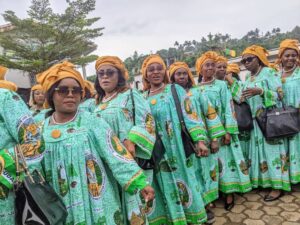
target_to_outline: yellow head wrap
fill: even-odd
[[[143,82],[144,90],[148,90],[150,89],[150,85],[148,81],[146,80],[147,76],[147,70],[148,66],[154,63],[157,63],[162,65],[164,69],[165,70],[166,70],[166,66],[162,58],[157,54],[151,54],[153,55],[149,55],[143,62],[141,70],[142,75],[143,79]],[[164,83],[169,83],[169,78],[166,73],[164,81]]]
[[[64,62],[54,65],[44,72],[37,75],[37,81],[42,85],[44,93],[45,92],[46,92],[57,82],[63,79],[68,78],[72,78],[76,80],[84,90],[85,85],[84,84],[84,80],[81,75],[75,68],[74,64],[71,63],[67,61],[64,61]]]
[[[175,74],[176,70],[180,69],[181,68],[186,69],[188,73],[189,79],[191,80],[193,87],[195,84],[194,78],[190,69],[186,63],[184,62],[176,62],[171,65],[170,64],[169,70],[169,74],[170,78]]]
[[[95,95],[95,91],[94,84],[93,83],[87,80],[84,80],[85,86],[85,88],[87,88],[93,97],[94,93]]]
[[[240,73],[240,69],[238,65],[239,64],[234,63],[228,64],[226,71],[228,73],[226,74],[232,73],[239,74]]]
[[[124,64],[120,58],[116,56],[102,56],[97,59],[95,66],[96,72],[101,67],[99,66],[106,65],[110,65],[115,67],[120,70],[123,77],[127,80],[129,79],[129,75],[127,70]]]
[[[216,62],[218,55],[216,52],[212,51],[208,51],[206,52],[199,57],[196,61],[195,68],[198,76],[201,72],[202,67],[207,60],[212,60]]]
[[[273,69],[277,72],[280,70],[279,65],[276,63],[269,63],[269,67]]]
[[[0,80],[0,88],[2,88],[10,90],[16,92],[18,88],[17,88],[16,84],[15,84],[12,82],[4,80]]]
[[[4,80],[4,77],[8,69],[6,67],[0,66],[0,80]]]
[[[265,66],[269,66],[269,62],[267,58],[268,54],[267,50],[264,48],[260,46],[256,45],[253,45],[248,47],[243,51],[242,56],[246,54],[251,54],[257,56],[260,60]]]
[[[216,60],[216,63],[226,63],[227,65],[228,59],[223,56],[219,55]]]
[[[34,85],[31,89],[31,91],[42,90],[43,90],[43,89],[42,85],[38,84]]]
[[[297,54],[298,52],[298,57],[300,54],[299,45],[299,41],[295,39],[287,39],[283,40],[280,44],[278,56],[281,57],[285,50],[288,49],[292,49],[296,50]]]

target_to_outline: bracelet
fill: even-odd
[[[264,91],[261,87],[261,91],[260,95],[263,95],[264,93]]]

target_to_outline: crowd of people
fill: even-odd
[[[19,145],[31,170],[38,168],[66,206],[68,215],[64,224],[96,224],[119,225],[123,224],[180,225],[212,224],[215,220],[211,208],[217,198],[223,198],[225,210],[231,210],[235,204],[235,193],[245,193],[257,188],[269,188],[270,192],[264,197],[264,201],[276,201],[286,192],[292,191],[292,186],[300,182],[300,134],[270,140],[266,138],[255,118],[261,110],[284,105],[300,109],[300,53],[298,40],[286,39],[280,43],[277,63],[271,64],[268,60],[266,51],[262,46],[253,45],[243,50],[241,62],[249,72],[244,82],[239,78],[240,69],[237,64],[229,64],[227,59],[213,51],[206,52],[197,59],[195,67],[198,82],[195,81],[191,70],[185,62],[176,62],[168,67],[158,54],[149,55],[142,64],[143,91],[130,88],[128,84],[129,75],[123,62],[117,56],[103,56],[98,58],[95,64],[96,80],[94,84],[84,79],[72,63],[66,61],[55,65],[37,76],[38,84],[32,87],[29,104],[30,110],[16,92],[18,87],[13,83],[3,79],[7,68],[0,66],[0,223],[6,225],[15,224],[14,193],[13,186],[16,175],[15,155],[14,148]],[[253,120],[253,128],[246,130],[239,129],[235,105],[247,103]]]

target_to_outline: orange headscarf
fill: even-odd
[[[246,54],[251,54],[257,56],[260,60],[265,66],[269,66],[269,62],[267,58],[268,54],[267,50],[264,48],[260,46],[256,45],[253,45],[248,47],[243,51],[242,56]]]
[[[8,68],[1,66],[0,67],[0,80],[4,80],[4,77],[8,69]]]
[[[57,82],[63,79],[68,78],[72,78],[76,80],[80,85],[83,89],[83,92],[85,86],[83,77],[81,75],[76,69],[75,71],[75,65],[67,61],[64,61],[64,62],[54,65],[47,70],[37,75],[37,81],[42,85],[44,93],[45,92],[46,92]]]
[[[198,76],[200,74],[202,67],[207,60],[212,60],[216,62],[218,55],[216,52],[212,51],[208,51],[206,52],[199,57],[196,61],[195,68]]]
[[[276,63],[269,63],[269,67],[276,71],[277,72],[280,70],[279,65]]]
[[[181,68],[185,69],[188,73],[189,79],[191,80],[193,87],[195,84],[194,78],[190,69],[186,63],[184,62],[176,62],[171,65],[170,64],[169,70],[169,74],[170,78],[175,75],[176,70],[180,69]]]
[[[239,74],[240,73],[240,69],[238,65],[239,64],[233,63],[229,64],[228,65],[226,71],[227,74],[232,73]]]
[[[115,56],[102,56],[98,58],[95,64],[95,67],[96,71],[101,67],[99,66],[106,65],[110,65],[115,67],[121,71],[121,73],[125,79],[126,80],[130,79],[129,78],[129,75],[124,63],[122,61],[119,57]]]
[[[31,91],[42,90],[43,90],[43,89],[42,85],[38,84],[34,85],[31,89]]]
[[[226,63],[227,65],[228,59],[223,56],[219,55],[216,60],[216,63]]]
[[[296,50],[297,54],[298,52],[298,57],[300,54],[299,45],[299,41],[295,39],[287,39],[283,40],[280,44],[279,51],[278,55],[279,57],[280,58],[286,49],[292,49]]]
[[[95,91],[94,84],[93,83],[87,80],[84,80],[85,86],[85,88],[87,88],[93,97],[94,93],[95,95]]]
[[[149,55],[143,62],[141,70],[143,81],[144,90],[148,90],[150,89],[150,85],[148,81],[147,80],[147,70],[148,66],[154,63],[157,63],[162,65],[165,70],[166,70],[166,66],[162,58],[157,54],[151,54],[153,55]],[[164,80],[164,83],[169,83],[169,78],[166,73]]]
[[[4,80],[0,80],[0,88],[2,88],[10,90],[16,92],[17,90],[18,89],[16,84],[12,82]]]

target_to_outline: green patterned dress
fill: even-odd
[[[282,78],[283,100],[285,105],[288,106],[292,106],[299,109],[300,107],[300,69],[298,66],[294,71],[292,75],[286,78]],[[292,137],[286,139],[287,150],[288,152],[290,164],[290,182],[294,184],[299,183],[300,181],[300,133],[298,133],[298,134]]]
[[[181,133],[180,124],[176,110],[175,103],[171,91],[171,85],[167,85],[163,92],[156,95],[147,97],[150,104],[152,114],[155,118],[156,128],[163,142],[166,152],[159,164],[154,173],[154,187],[163,194],[163,198],[164,202],[158,202],[153,206],[148,215],[151,224],[159,225],[164,224],[200,224],[206,221],[206,215],[203,201],[201,195],[201,185],[197,181],[194,164],[195,160],[193,156],[186,158],[181,137]],[[204,127],[193,108],[192,104],[185,91],[182,87],[175,85],[181,104],[186,126],[192,138],[195,142],[202,140],[206,140],[206,132]],[[160,208],[165,205],[165,211]]]
[[[14,152],[13,147],[18,144],[21,144],[23,151],[28,163],[34,165],[42,159],[42,154],[43,149],[41,145],[40,134],[40,130],[33,120],[31,113],[19,95],[13,92],[0,88],[0,166],[0,225],[10,225],[15,224],[14,211],[14,198],[11,190],[13,186],[13,181],[15,177],[15,169]],[[3,168],[3,162],[5,163]]]
[[[136,145],[136,156],[140,158],[150,159],[152,152],[155,140],[155,126],[154,119],[151,114],[149,104],[143,97],[139,92],[133,89],[131,94],[131,89],[117,95],[117,97],[106,103],[101,103],[95,108],[95,113],[100,114],[103,119],[107,122],[118,137],[122,143],[126,138],[132,142]],[[139,205],[142,204],[139,201],[139,196],[132,196],[126,193],[125,193],[124,199],[126,207],[128,221],[131,221],[134,211],[138,210]],[[133,100],[135,107],[135,124],[134,126],[133,119]],[[147,171],[148,174],[151,171]],[[151,175],[150,177],[147,179],[151,179]]]
[[[252,183],[254,189],[259,186],[265,188],[271,187],[273,189],[280,189],[290,191],[290,186],[288,164],[287,150],[283,139],[280,139],[272,141],[266,141],[255,119],[254,121],[254,128],[251,132],[249,146],[250,172],[250,176]],[[257,95],[247,99],[247,103],[250,105],[253,118],[262,109],[268,107],[281,105],[278,99],[278,94],[282,90],[281,87],[280,77],[276,75],[272,69],[264,67],[259,74],[255,77],[248,76],[243,86],[243,90],[255,87],[262,88],[264,92],[263,95]]]
[[[45,140],[46,148],[43,163],[44,170],[46,174],[46,178],[63,199],[68,211],[67,224],[94,225],[94,224],[119,225],[124,224],[123,220],[124,212],[122,212],[118,189],[118,184],[126,191],[132,194],[142,189],[147,185],[146,178],[142,170],[139,168],[130,154],[124,147],[106,122],[95,115],[80,110],[74,121],[61,125],[49,125],[50,118],[45,119],[43,135]],[[144,215],[136,211],[135,218],[136,221],[143,220]]]
[[[79,105],[79,108],[83,110],[87,111],[91,113],[93,113],[96,107],[95,99],[94,98],[90,98],[86,100]]]
[[[205,91],[205,92],[216,111],[222,122],[226,132],[231,135],[231,143],[228,145],[220,145],[220,149],[217,154],[219,167],[219,190],[222,192],[227,194],[236,192],[240,192],[244,193],[251,190],[251,185],[249,177],[248,169],[245,161],[238,137],[238,130],[237,123],[234,110],[232,97],[230,92],[227,86],[226,82],[219,80],[215,80],[207,84],[200,84],[200,89]]]
[[[33,117],[35,121],[37,124],[41,125],[46,118],[46,115],[48,111],[49,113],[50,109],[44,109],[38,112],[34,111],[33,113]]]
[[[204,157],[198,158],[194,155],[196,159],[195,167],[196,169],[196,174],[202,187],[202,194],[203,200],[206,205],[219,198],[219,184],[218,180],[219,176],[217,154],[210,153],[208,157]],[[195,109],[198,115],[198,116],[202,117],[202,121],[204,121],[209,139],[209,141],[213,139],[218,138],[225,135],[225,131],[220,119],[211,103],[203,90],[201,90],[197,85],[189,90],[188,94]]]

